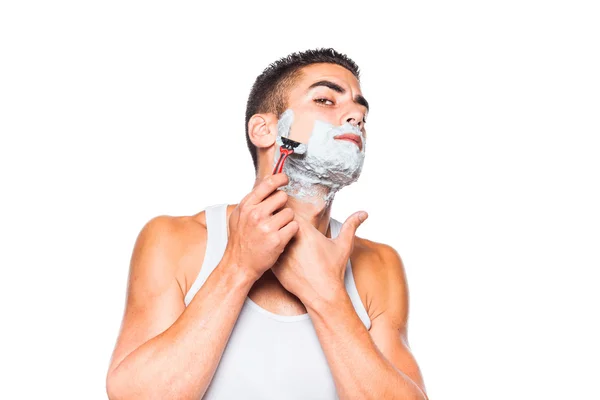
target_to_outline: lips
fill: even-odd
[[[334,139],[339,140],[347,140],[355,143],[359,148],[362,152],[362,140],[360,136],[355,134],[346,133],[344,134],[338,135],[334,137]]]

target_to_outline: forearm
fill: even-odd
[[[371,338],[369,333],[355,311],[347,293],[342,286],[329,300],[321,300],[307,307],[334,378],[339,398],[343,400],[354,399],[407,399],[423,400],[427,399],[419,387],[405,374],[396,368],[379,350]]]
[[[246,297],[253,283],[252,279],[235,265],[223,259],[215,269],[177,320],[165,331],[143,344],[126,357],[110,374],[108,388],[110,399],[197,399],[202,397],[211,381]]]

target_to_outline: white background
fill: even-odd
[[[123,313],[129,260],[137,234],[149,219],[158,215],[191,215],[214,203],[237,203],[253,186],[253,168],[244,137],[245,102],[254,79],[269,63],[292,52],[330,46],[354,59],[362,70],[362,89],[372,108],[368,121],[369,143],[362,177],[337,195],[332,215],[340,221],[361,208],[371,214],[357,234],[395,247],[403,258],[410,287],[409,341],[432,399],[600,399],[599,294],[600,241],[599,182],[600,41],[599,14],[592,1],[414,2],[385,8],[364,2],[301,2],[243,3],[158,2],[6,1],[0,7],[0,164],[1,368],[0,398],[105,399],[104,379]]]

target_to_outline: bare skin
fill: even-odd
[[[354,233],[360,223],[353,214],[345,223],[342,229],[352,246],[348,254],[358,292],[371,321],[371,328],[366,332],[342,289],[334,296],[307,296],[303,286],[294,286],[286,274],[311,253],[311,249],[296,245],[293,254],[283,249],[294,235],[313,234],[320,232],[323,239],[332,237],[329,228],[331,204],[300,201],[281,192],[275,197],[272,190],[288,182],[285,174],[279,174],[279,180],[266,189],[274,159],[278,117],[270,113],[254,115],[249,122],[250,139],[257,146],[259,163],[253,192],[262,189],[262,195],[253,197],[252,207],[264,207],[270,203],[271,212],[253,222],[247,196],[240,203],[227,206],[228,246],[222,260],[186,308],[184,298],[200,271],[206,250],[207,229],[204,212],[182,217],[160,216],[149,222],[140,233],[132,257],[125,313],[107,376],[107,390],[111,399],[157,398],[200,399],[209,385],[246,296],[266,310],[282,315],[310,314],[331,368],[341,400],[348,399],[358,392],[363,399],[427,399],[421,372],[408,346],[407,330],[409,305],[408,288],[401,258],[391,246],[358,237]],[[338,125],[348,120],[364,129],[365,106],[354,101],[361,94],[359,83],[351,73],[340,66],[329,64],[314,64],[303,68],[302,78],[290,92],[288,102],[301,117],[296,126],[306,125],[304,118],[318,118]],[[270,223],[269,233],[284,238],[269,246],[261,242],[249,243],[254,232],[262,233],[277,214],[277,224]],[[308,85],[321,80],[332,81],[346,90],[342,94],[321,86],[306,91]],[[243,254],[243,249],[259,247],[262,254]],[[306,142],[292,126],[292,138]],[[330,281],[328,287],[344,287],[338,282]],[[272,269],[278,258],[282,265]]]

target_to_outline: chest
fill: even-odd
[[[233,399],[237,398],[252,399],[338,399],[333,378],[313,325],[308,316],[300,315],[282,320],[257,306],[247,299],[239,315],[212,381],[203,399]]]

